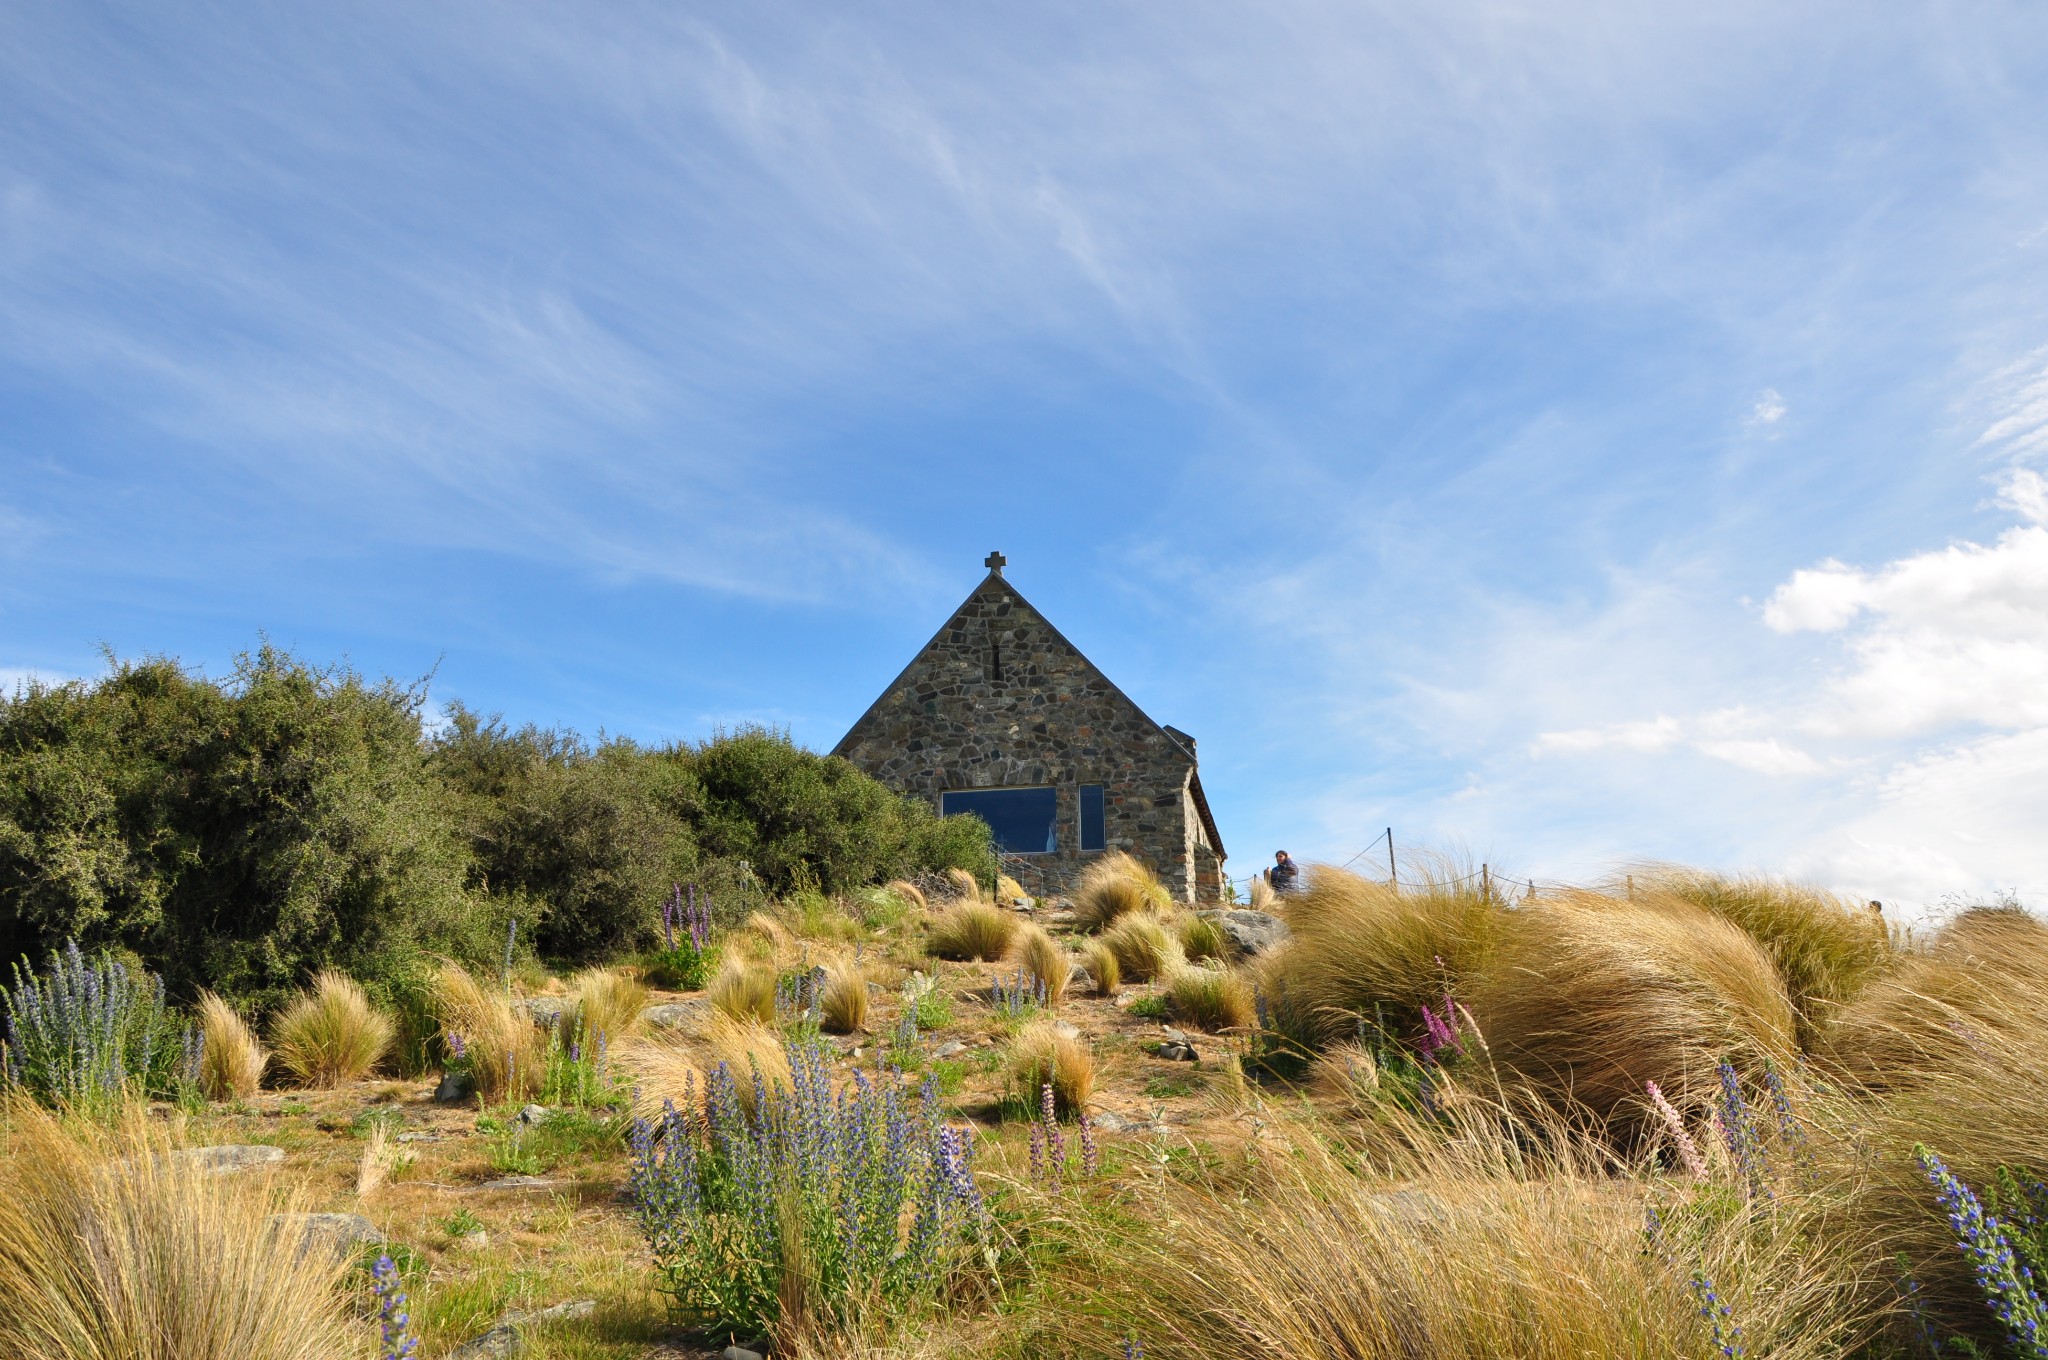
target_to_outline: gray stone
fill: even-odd
[[[547,1189],[554,1188],[565,1182],[557,1180],[525,1175],[516,1175],[498,1178],[481,1184],[476,1189],[483,1191],[514,1191]]]
[[[1154,1053],[1159,1059],[1170,1061],[1199,1061],[1199,1054],[1191,1038],[1183,1032],[1172,1027],[1162,1026],[1164,1038]]]
[[[546,1028],[558,1024],[562,1019],[568,1007],[567,999],[555,997],[532,997],[514,1002],[514,1009],[525,1012],[536,1026]]]
[[[206,1174],[230,1174],[278,1164],[287,1159],[283,1148],[265,1145],[218,1145],[187,1149],[170,1154],[171,1158],[188,1163]]]
[[[666,1030],[696,1031],[707,1021],[711,1010],[709,1002],[700,998],[649,1006],[642,1013],[642,1018],[653,1027]]]
[[[473,1085],[468,1073],[457,1071],[445,1072],[434,1092],[433,1098],[437,1103],[450,1104],[459,1103],[468,1099],[472,1093]]]
[[[1287,939],[1291,932],[1285,922],[1269,913],[1247,909],[1236,909],[1220,913],[1214,919],[1239,953],[1254,956],[1269,952]]]
[[[525,1328],[535,1323],[586,1318],[595,1312],[594,1300],[575,1300],[531,1312],[509,1313],[488,1331],[450,1352],[450,1360],[508,1360],[526,1353]]]
[[[298,1241],[298,1255],[318,1252],[337,1258],[346,1258],[363,1246],[385,1243],[387,1236],[363,1215],[339,1213],[272,1214],[270,1222],[278,1227],[281,1234]]]
[[[419,1131],[401,1132],[395,1136],[395,1141],[399,1143],[428,1143],[441,1141],[441,1135],[435,1133]]]
[[[957,1040],[950,1040],[933,1051],[932,1056],[936,1061],[952,1057],[966,1050],[967,1046],[964,1042]]]
[[[523,1125],[532,1126],[545,1122],[550,1116],[549,1108],[538,1104],[530,1103],[521,1109],[516,1120]]]
[[[759,1353],[736,1345],[730,1345],[720,1355],[720,1360],[765,1360]]]

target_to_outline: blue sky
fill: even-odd
[[[0,677],[94,675],[100,651],[169,653],[218,673],[259,638],[405,677],[507,717],[664,740],[760,720],[827,748],[1003,549],[1014,581],[1156,718],[1193,732],[1236,873],[1280,846],[1341,861],[1391,823],[1404,844],[1450,846],[1537,878],[1584,878],[1636,857],[1788,872],[1914,906],[2004,889],[2048,897],[2048,107],[2048,12],[2035,5],[1211,4],[982,6],[91,6],[23,1],[0,10]]]

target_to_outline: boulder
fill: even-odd
[[[578,1319],[590,1316],[595,1310],[594,1300],[577,1300],[526,1313],[509,1313],[488,1331],[450,1352],[450,1360],[509,1360],[527,1353],[523,1329],[533,1323],[564,1319]]]
[[[662,1030],[680,1030],[693,1032],[701,1028],[708,1018],[711,1010],[709,1002],[702,997],[652,1006],[643,1010],[642,1017],[649,1025]]]
[[[469,1073],[451,1070],[443,1075],[433,1094],[433,1098],[437,1103],[448,1104],[460,1103],[468,1099],[472,1093],[473,1085]]]
[[[520,1124],[531,1127],[544,1122],[551,1116],[547,1107],[534,1103],[529,1103],[521,1109],[516,1118]]]
[[[758,1352],[735,1345],[729,1345],[720,1355],[719,1360],[764,1360]]]
[[[295,1213],[272,1215],[270,1220],[288,1240],[296,1239],[299,1256],[316,1252],[339,1259],[354,1255],[360,1247],[385,1243],[387,1236],[363,1215],[348,1213]]]
[[[286,1154],[282,1148],[266,1145],[216,1145],[182,1150],[169,1155],[176,1160],[188,1163],[207,1174],[231,1174],[274,1165],[285,1160]]]
[[[536,1026],[547,1029],[560,1023],[568,1007],[566,998],[542,996],[522,999],[514,1003],[514,1009],[526,1013]]]
[[[1285,922],[1266,912],[1247,909],[1236,909],[1220,913],[1214,918],[1235,949],[1243,955],[1254,956],[1271,951],[1288,938],[1290,932]]]
[[[967,1046],[964,1042],[957,1040],[949,1040],[933,1051],[932,1056],[934,1060],[943,1060],[954,1056],[966,1050]]]

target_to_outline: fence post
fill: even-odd
[[[1490,871],[1487,863],[1482,862],[1482,892],[1483,900],[1491,906]]]
[[[1390,877],[1390,884],[1398,887],[1398,873],[1396,865],[1394,842],[1392,830],[1390,826],[1386,830],[1386,838],[1388,846]]]

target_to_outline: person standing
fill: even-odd
[[[1286,850],[1278,850],[1275,855],[1275,864],[1266,873],[1267,882],[1276,895],[1287,895],[1298,890],[1300,877],[1299,868]]]

